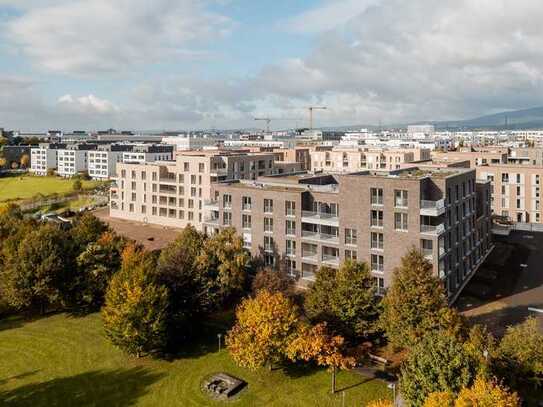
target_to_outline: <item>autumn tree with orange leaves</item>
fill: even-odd
[[[300,325],[295,339],[289,343],[287,350],[288,357],[293,360],[315,361],[318,365],[328,367],[332,373],[332,384],[331,391],[335,394],[336,388],[336,373],[337,369],[348,369],[354,367],[355,363],[355,359],[344,355],[344,339],[342,336],[332,335],[327,330],[326,323],[321,323],[312,327],[307,325]]]

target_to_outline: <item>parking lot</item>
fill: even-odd
[[[538,317],[543,331],[543,313],[531,311],[527,308],[543,309],[543,233],[514,231],[508,236],[494,236],[495,248],[464,290],[455,305],[474,323],[485,323],[496,335],[502,335],[507,326],[521,322],[528,316],[532,315]]]

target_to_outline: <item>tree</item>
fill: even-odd
[[[375,327],[379,312],[379,308],[372,279],[366,264],[347,260],[337,271],[327,268],[321,268],[316,276],[316,280],[307,293],[305,301],[305,309],[309,318],[316,322],[327,322],[332,329],[350,338],[365,337],[375,332]]]
[[[386,333],[388,339],[395,347],[406,348],[412,346],[430,331],[437,329],[456,331],[462,326],[461,319],[454,311],[449,310],[445,293],[440,281],[432,273],[432,266],[422,255],[419,250],[412,248],[401,260],[401,265],[394,272],[392,283],[383,300],[383,312],[380,319],[380,324]]]
[[[394,407],[393,403],[391,401],[387,400],[379,399],[381,400],[377,400],[371,401],[369,402],[366,407]]]
[[[197,266],[197,260],[206,241],[206,236],[197,231],[193,226],[189,225],[183,229],[176,239],[162,250],[157,265],[158,281],[168,287],[170,294],[170,328],[178,332],[191,326],[187,322],[203,312],[205,308],[205,292],[208,284],[200,278]]]
[[[13,169],[14,170],[19,168],[19,164],[15,161],[13,161],[13,163],[12,161],[10,165],[11,169]]]
[[[22,168],[28,168],[28,167],[30,163],[30,158],[28,154],[23,154],[20,159],[20,164]]]
[[[73,269],[73,260],[70,255],[68,235],[56,225],[47,224],[40,226],[27,234],[16,244],[3,250],[4,264],[4,269],[1,274],[2,280],[2,291],[11,306],[20,309],[38,307],[43,314],[48,306],[54,304],[64,304],[66,299],[67,285],[71,278],[71,273]]]
[[[332,381],[331,392],[335,394],[336,386],[336,373],[337,369],[345,369],[352,368],[355,364],[355,359],[344,355],[344,338],[338,335],[331,335],[327,330],[326,323],[321,323],[314,326],[300,325],[295,339],[290,342],[287,348],[287,354],[291,360],[297,360],[314,361],[319,365],[328,367],[332,373]]]
[[[441,332],[430,332],[413,347],[401,369],[400,384],[402,393],[406,400],[414,406],[421,406],[429,394],[433,392],[451,392],[456,395],[461,388],[470,384],[475,377],[476,369],[476,362],[457,339]]]
[[[473,406],[490,407],[520,407],[520,401],[518,395],[515,393],[510,393],[508,389],[497,382],[496,379],[491,380],[487,380],[479,376],[471,387],[462,389],[454,405],[456,407],[469,407]]]
[[[259,270],[255,276],[252,283],[252,292],[256,295],[261,290],[266,290],[272,293],[276,292],[280,292],[286,295],[290,295],[294,286],[293,279],[287,275],[287,273],[282,269],[275,269],[268,267],[266,267]]]
[[[239,365],[253,370],[268,365],[271,370],[272,365],[284,359],[288,344],[295,338],[299,316],[297,308],[288,298],[281,293],[273,293],[263,290],[258,292],[255,298],[247,298],[236,308],[236,323],[227,335],[226,341],[231,357]]]
[[[494,369],[494,363],[497,356],[497,345],[494,337],[485,326],[476,324],[471,328],[464,344],[464,348],[477,363],[478,371],[478,375],[488,378],[490,377]]]
[[[498,369],[503,376],[507,378],[509,384],[513,387],[520,385],[531,385],[540,386],[543,379],[543,335],[539,331],[537,318],[531,317],[519,325],[508,327],[506,333],[499,344],[498,351]]]
[[[121,270],[114,275],[107,290],[102,315],[106,335],[112,343],[130,354],[140,356],[144,353],[149,353],[162,350],[166,343],[166,334],[168,299],[168,291],[166,287],[157,283],[154,268],[153,256],[134,245],[129,245],[123,252]]]
[[[423,407],[454,407],[454,396],[451,392],[446,391],[442,392],[434,392],[429,394],[424,403]]]
[[[105,292],[112,277],[119,269],[121,265],[121,257],[124,248],[127,243],[125,239],[109,231],[104,233],[96,242],[90,243],[87,247],[77,258],[78,273],[73,284],[73,294],[77,305],[93,309],[97,309],[103,304]]]
[[[54,168],[51,168],[47,169],[47,176],[51,176],[50,177],[55,175],[55,170]]]
[[[82,181],[78,178],[74,180],[73,183],[72,187],[74,191],[81,191],[82,189]]]
[[[73,243],[78,253],[84,250],[90,243],[94,243],[106,232],[111,230],[108,225],[92,214],[88,213],[85,213],[75,218],[70,233]]]
[[[4,157],[0,157],[0,168],[4,168],[6,166],[7,162],[7,161]]]
[[[205,304],[205,307],[209,310],[215,309],[223,304],[225,300],[235,293],[241,291],[244,285],[247,274],[246,269],[249,263],[250,257],[243,247],[243,240],[236,233],[235,229],[229,228],[223,230],[206,240],[204,247],[196,260],[199,278],[205,291],[202,294],[202,299]]]

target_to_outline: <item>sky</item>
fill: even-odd
[[[263,127],[265,123],[253,121],[255,117],[270,117],[272,129],[308,125],[307,105],[327,106],[327,110],[315,112],[315,126],[390,124],[429,120],[451,120],[543,105],[543,5],[537,0],[259,0],[0,0],[0,127],[24,130],[91,130],[107,128],[142,130]]]

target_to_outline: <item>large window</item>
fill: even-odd
[[[371,188],[371,204],[374,205],[383,205],[383,189],[379,188]]]
[[[382,255],[378,255],[372,254],[371,257],[371,271],[374,272],[379,273],[383,273],[384,271],[384,258]]]
[[[352,245],[356,245],[357,243],[357,230],[355,229],[346,228],[345,231],[345,244]]]
[[[250,211],[251,210],[252,202],[251,197],[244,196],[242,200],[242,210]]]
[[[243,229],[251,229],[251,224],[252,222],[251,215],[243,214],[242,217],[242,225]]]
[[[232,207],[232,196],[229,194],[224,194],[223,197],[223,207],[228,209]]]
[[[273,213],[273,200],[271,199],[264,199],[264,212],[267,213]]]
[[[354,250],[345,250],[345,259],[348,260],[357,261],[357,252]]]
[[[264,250],[267,252],[274,252],[274,242],[273,237],[269,236],[264,236]]]
[[[394,216],[395,228],[396,230],[407,231],[408,229],[408,214],[406,213],[395,213]]]
[[[382,233],[378,233],[372,232],[371,235],[370,245],[371,243],[371,249],[383,250],[384,244],[384,236]]]
[[[408,207],[408,191],[406,190],[395,190],[395,207],[404,207],[402,208]]]
[[[374,227],[383,227],[383,211],[377,210],[372,210],[371,213],[371,226]]]
[[[285,201],[285,214],[288,216],[295,216],[295,212],[296,208],[295,201]]]
[[[296,241],[290,240],[286,240],[286,254],[290,256],[295,256],[296,254]]]
[[[285,234],[288,235],[295,235],[296,233],[296,225],[295,221],[291,220],[286,220],[285,225]]]
[[[265,217],[264,220],[264,232],[273,232],[273,220],[274,219]]]
[[[223,225],[227,226],[231,226],[232,224],[232,213],[228,212],[223,212]],[[189,214],[191,213],[193,212],[189,212]]]

